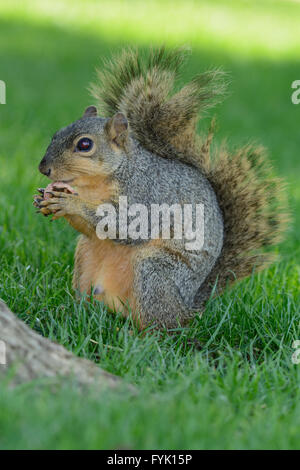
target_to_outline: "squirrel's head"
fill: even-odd
[[[106,176],[111,174],[119,166],[126,155],[128,146],[129,136],[128,122],[126,118],[122,113],[118,113],[111,118],[102,118],[97,116],[97,110],[95,106],[89,106],[86,110],[82,118],[55,133],[45,155],[40,163],[39,168],[40,172],[54,181],[61,181],[76,184],[84,181],[87,176]]]

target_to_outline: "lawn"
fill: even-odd
[[[0,448],[143,449],[147,448],[198,449],[299,449],[300,431],[300,365],[292,363],[293,341],[300,339],[299,278],[300,243],[299,126],[300,107],[291,103],[291,83],[300,77],[299,2],[286,0],[226,1],[97,1],[3,1],[0,5],[0,79],[5,81],[7,89],[6,105],[0,105],[0,298],[29,325],[42,334],[60,343],[79,356],[91,359],[104,369],[120,376],[127,382],[136,384],[138,394],[133,398],[125,387],[113,392],[80,392],[69,381],[53,389],[43,383],[27,384],[11,390],[8,383],[0,383]],[[211,116],[216,113],[218,120],[217,142],[227,139],[230,147],[254,140],[268,147],[276,172],[286,179],[290,206],[293,219],[284,242],[275,249],[280,257],[278,263],[240,283],[221,297],[210,301],[202,318],[195,318],[191,325],[170,335],[164,332],[144,335],[135,330],[131,322],[109,312],[99,303],[75,302],[71,282],[76,233],[62,220],[51,223],[35,213],[31,200],[36,188],[48,184],[36,169],[54,131],[79,118],[86,106],[93,103],[86,88],[95,77],[94,68],[100,64],[100,60],[126,44],[136,44],[143,48],[164,42],[168,46],[189,44],[193,52],[182,77],[183,82],[197,72],[212,66],[221,66],[231,74],[230,95],[201,124],[207,130]]]

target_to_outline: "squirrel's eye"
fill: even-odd
[[[89,151],[91,150],[93,146],[93,141],[89,138],[85,137],[81,139],[77,142],[76,148],[79,151]]]

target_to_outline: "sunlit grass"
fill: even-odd
[[[88,0],[83,3],[79,0],[24,0],[1,1],[0,12],[3,18],[21,18],[31,22],[42,23],[52,23],[58,26],[79,30],[88,29],[89,33],[105,35],[109,36],[112,42],[134,40],[148,44],[149,41],[155,43],[163,41],[168,44],[176,44],[186,41],[192,45],[207,46],[241,56],[267,57],[276,60],[300,57],[300,43],[299,26],[300,4],[294,1],[258,0],[235,0],[228,2],[217,0],[185,0],[149,0],[145,2],[137,0],[124,1],[120,0],[109,1]]]

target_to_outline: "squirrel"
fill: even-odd
[[[98,81],[90,87],[98,106],[89,106],[80,119],[56,132],[39,166],[39,171],[53,182],[35,198],[34,204],[43,215],[53,214],[53,219],[64,217],[73,228],[81,234],[76,248],[73,281],[74,289],[104,303],[114,310],[120,310],[125,316],[131,314],[140,329],[153,325],[158,328],[172,328],[186,324],[196,314],[204,311],[207,300],[213,295],[220,295],[227,285],[268,266],[275,257],[261,248],[278,243],[282,238],[288,219],[282,180],[273,176],[273,170],[262,147],[248,145],[231,153],[224,144],[212,151],[213,124],[204,138],[197,133],[198,119],[226,92],[226,74],[219,70],[213,70],[200,74],[176,92],[174,87],[187,52],[182,48],[169,51],[161,47],[152,50],[147,58],[136,49],[126,49],[98,71]],[[119,201],[126,196],[128,204],[148,209],[166,204],[170,207],[188,205],[193,208],[192,225],[196,223],[194,208],[202,203],[204,210],[202,228],[204,236],[202,243],[192,250],[186,248],[186,239],[162,236],[162,227],[159,221],[158,237],[139,238],[135,236],[119,237],[118,230],[109,237],[99,237],[97,227],[101,218],[98,207],[109,204],[113,207],[117,218],[121,219]],[[170,233],[174,231],[176,217],[170,217]],[[97,107],[102,111],[99,117]]]

